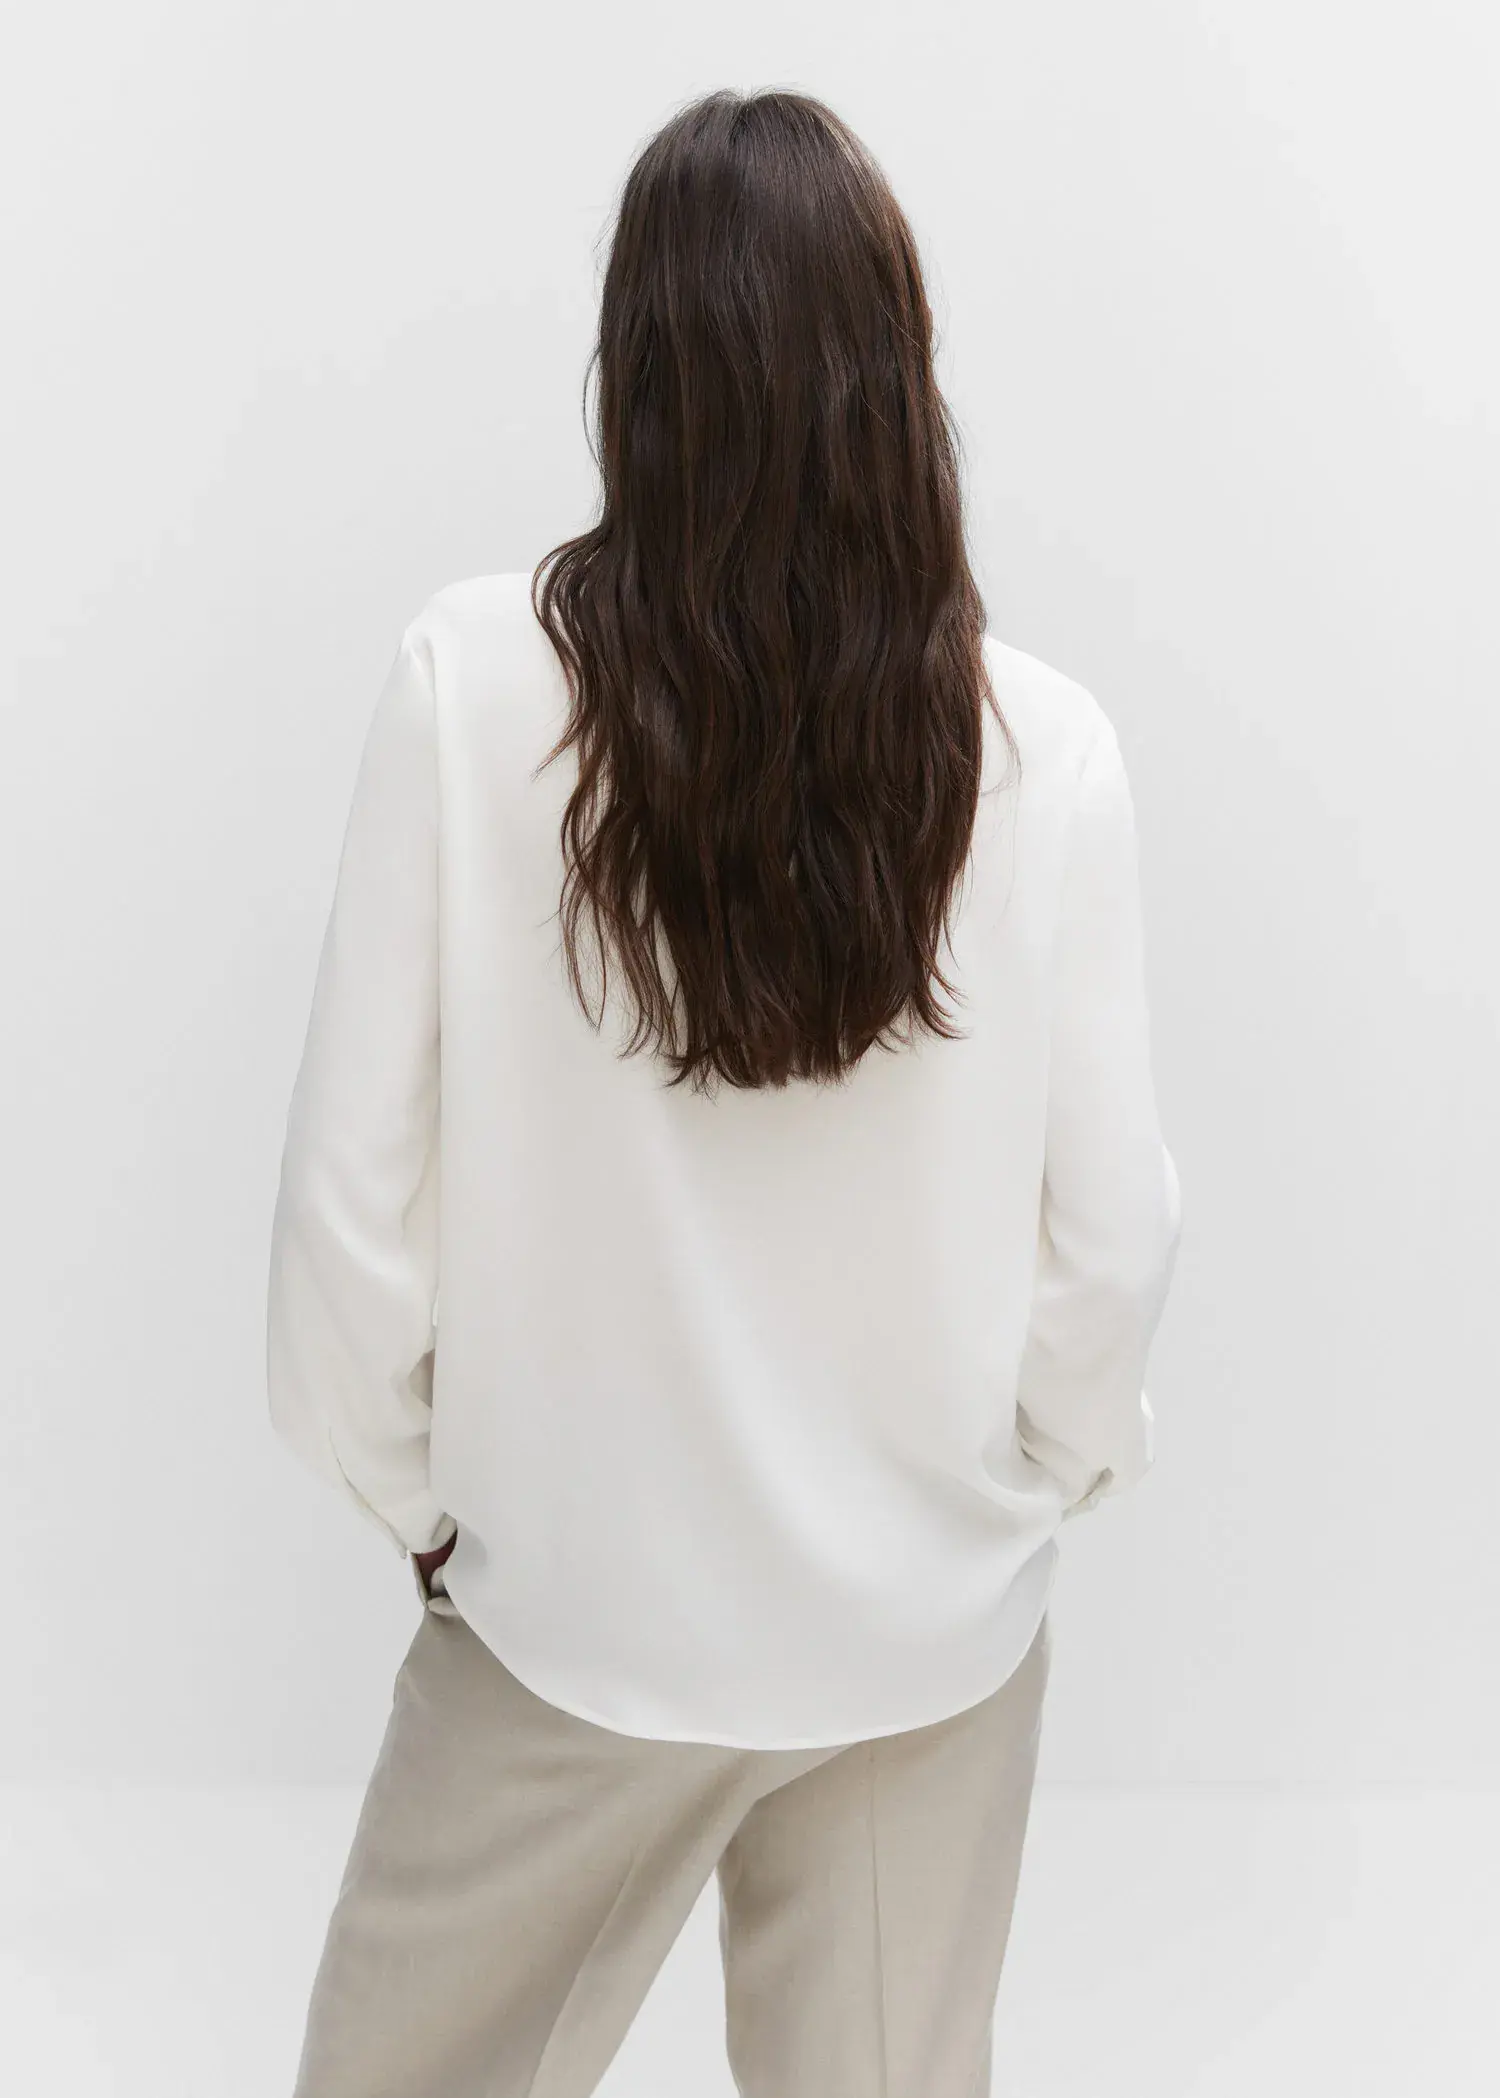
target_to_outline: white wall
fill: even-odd
[[[928,254],[994,628],[1091,685],[1119,726],[1140,809],[1159,1090],[1185,1193],[1185,1242],[1151,1377],[1161,1456],[1145,1487],[1069,1530],[1045,1771],[1051,1778],[1490,1782],[1500,1775],[1497,1353],[1495,385],[1495,26],[1477,1],[1397,10],[1341,0],[757,8],[753,22],[663,0],[617,9],[157,0],[125,10],[82,1],[30,13],[4,53],[4,623],[7,685],[0,787],[4,1141],[6,1673],[4,1776],[362,1776],[415,1615],[408,1569],[272,1442],[261,1385],[264,1260],[282,1127],[361,732],[402,624],[447,579],[530,564],[587,516],[593,481],[579,409],[601,229],[632,151],[681,98],[714,85],[795,84],[831,99],[883,157]]]

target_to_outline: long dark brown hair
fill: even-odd
[[[532,576],[532,605],[566,671],[571,703],[565,731],[543,764],[575,747],[578,775],[563,816],[562,934],[573,990],[588,1012],[579,941],[587,918],[607,989],[609,956],[622,966],[636,1018],[626,1055],[650,1045],[681,1082],[757,1087],[842,1079],[872,1045],[957,1033],[935,992],[957,995],[938,960],[977,814],[986,703],[1018,756],[985,671],[985,612],[965,551],[956,430],[933,373],[932,319],[912,233],[872,155],[825,104],[798,92],[714,93],[683,107],[640,152],[622,191],[603,286],[596,349],[600,521],[547,553]]]

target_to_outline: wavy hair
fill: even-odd
[[[597,524],[546,553],[531,577],[532,607],[565,668],[571,703],[564,731],[538,771],[572,747],[578,771],[561,824],[563,941],[574,994],[599,1027],[612,955],[624,973],[636,1021],[623,1055],[648,1047],[696,1090],[841,1081],[870,1047],[958,1033],[937,994],[958,995],[939,962],[978,807],[986,703],[1018,758],[985,670],[983,606],[965,551],[956,430],[933,373],[931,315],[912,233],[873,157],[827,105],[797,92],[714,92],[683,107],[643,148],[621,191],[588,373],[598,373],[596,458],[603,487]],[[581,949],[591,931],[603,971],[599,1010],[590,1011]]]

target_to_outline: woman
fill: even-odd
[[[288,1130],[272,1251],[268,1352],[272,1418],[293,1447],[411,1558],[425,1608],[403,1666],[313,1990],[296,2098],[585,2098],[603,2073],[700,1890],[718,1873],[730,2061],[746,2098],[971,2098],[988,2089],[990,2030],[1027,1816],[1049,1653],[1046,1611],[1062,1521],[1138,1480],[1152,1458],[1143,1370],[1176,1252],[1180,1198],[1152,1092],[1131,798],[1114,729],[1087,690],[989,634],[965,551],[953,436],[931,365],[931,320],[911,233],[870,155],[821,102],[783,93],[711,95],[680,112],[644,150],[622,193],[597,344],[601,521],[524,573],[440,589],[405,630],[365,742]]]

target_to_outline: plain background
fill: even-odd
[[[1138,804],[1159,1099],[1184,1188],[1185,1239],[1150,1379],[1161,1453],[1140,1491],[1067,1530],[1044,1780],[1484,1786],[1500,1773],[1497,1345],[1496,626],[1495,21],[1481,5],[1061,0],[1028,7],[767,4],[743,20],[679,3],[538,10],[311,0],[93,2],[25,11],[2,74],[5,237],[4,756],[0,756],[4,1025],[5,1642],[3,1777],[214,1781],[364,1777],[417,1606],[406,1565],[272,1441],[262,1387],[264,1269],[282,1130],[362,732],[403,626],[437,586],[487,570],[524,568],[589,517],[594,485],[579,406],[608,211],[631,155],[680,100],[712,86],[794,85],[830,99],[882,159],[924,247],[941,334],[942,373],[964,436],[974,550],[996,632],[1090,685],[1118,727]]]

